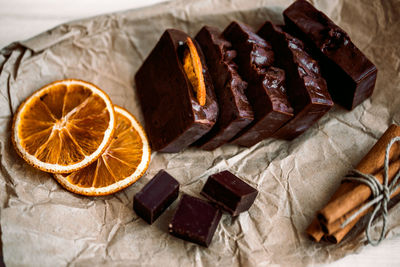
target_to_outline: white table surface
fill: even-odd
[[[116,11],[141,7],[165,1],[167,0],[114,0],[110,1],[92,0],[0,0],[0,49],[12,42],[29,38],[58,25],[69,21]],[[385,240],[377,247],[373,247],[369,245],[363,249],[360,254],[348,256],[327,266],[331,267],[352,266],[352,267],[361,266],[366,267],[371,266],[375,267],[386,266],[400,266],[400,237],[389,240]]]

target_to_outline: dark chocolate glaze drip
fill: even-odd
[[[314,8],[311,4],[306,1],[300,0],[288,7],[284,12],[285,22],[288,26],[288,30],[301,37],[305,36],[304,40],[310,41],[312,47],[317,49],[345,71],[350,76],[356,81],[361,79],[370,72],[377,69],[375,67],[352,42],[350,38],[345,31],[338,26],[330,19],[326,15]]]
[[[274,67],[270,67],[264,75],[263,83],[265,87],[277,93],[275,93],[270,95],[270,99],[272,104],[272,108],[275,110],[280,110],[288,113],[292,113],[293,109],[287,100],[286,94],[285,81],[285,73],[282,69]]]
[[[305,0],[297,0],[283,12],[286,30],[306,43],[308,52],[318,61],[321,67],[322,75],[327,81],[329,91],[334,101],[351,110],[372,94],[374,88],[377,75],[377,70],[373,63],[355,46],[345,31],[338,26],[324,14],[318,10]]]
[[[253,32],[251,28],[246,25],[236,22],[232,22],[223,32],[224,37],[231,42],[234,48],[238,51],[238,56],[234,59],[239,66],[239,73],[248,81],[249,85],[246,90],[246,94],[253,108],[254,116],[254,121],[234,137],[231,141],[231,143],[249,147],[270,136],[279,128],[293,116],[293,110],[287,98],[285,91],[285,71],[274,66],[274,53],[270,44]]]
[[[332,104],[331,98],[327,90],[325,81],[322,77],[319,65],[306,51],[303,42],[284,31],[282,26],[277,26],[276,28],[280,33],[284,35],[287,41],[289,48],[293,54],[293,59],[298,69],[299,77],[303,80],[310,98],[311,98],[311,102],[315,102],[325,104]]]
[[[195,145],[207,150],[212,150],[227,142],[236,134],[250,123],[253,119],[253,112],[248,100],[244,92],[247,87],[247,83],[243,81],[237,71],[238,68],[234,61],[237,54],[232,48],[231,43],[226,40],[218,29],[212,27],[204,26],[195,37],[200,45],[206,57],[206,60],[209,67],[218,101],[220,111],[217,121],[212,130],[195,143]]]
[[[237,107],[237,112],[240,117],[244,117],[253,118],[253,112],[246,96],[244,92],[247,87],[247,82],[244,81],[238,73],[238,67],[234,60],[237,55],[237,51],[233,49],[231,43],[223,38],[221,34],[218,30],[214,28],[208,27],[216,46],[223,58],[222,57],[221,68],[223,69],[218,72],[227,72],[225,74],[221,73],[223,77],[226,76],[226,80],[222,83],[225,85],[230,84],[231,89],[233,93],[232,97]]]
[[[252,32],[246,28],[249,32],[249,38],[245,41],[251,46],[251,50],[250,57],[252,67],[255,74],[260,75],[265,74],[272,65],[274,61],[274,54],[271,45]],[[253,77],[256,79],[257,77]]]
[[[275,138],[292,139],[303,133],[324,115],[333,105],[331,98],[328,92],[325,80],[321,76],[319,65],[305,50],[303,42],[284,31],[284,27],[275,25],[267,21],[258,32],[260,36],[271,42],[276,56],[277,65],[285,70],[286,74],[287,95],[294,109],[294,117],[274,134]]]
[[[224,32],[224,34],[228,39],[233,41],[238,46],[242,46],[242,51],[240,51],[244,57],[250,55],[247,59],[242,58],[238,60],[241,67],[240,70],[243,76],[249,81],[254,81],[261,80],[267,89],[274,109],[276,108],[287,113],[292,113],[293,110],[286,97],[284,79],[285,81],[285,72],[272,66],[274,62],[274,53],[271,44],[267,42],[256,34],[247,25],[234,22],[233,21]],[[240,27],[240,31],[236,30]]]
[[[307,27],[308,31],[312,32],[312,36],[311,38],[315,43],[323,51],[333,50],[338,48],[344,45],[348,45],[350,41],[348,34],[339,27],[331,20],[326,15],[321,12],[317,12],[316,16],[314,21],[309,21],[306,27]],[[309,11],[306,7],[304,11]],[[307,12],[304,12],[304,16],[308,16],[305,13]]]

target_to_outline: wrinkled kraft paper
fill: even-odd
[[[1,221],[4,262],[9,265],[61,266],[69,264],[75,266],[133,266],[142,265],[161,266],[263,266],[267,265],[298,266],[330,262],[360,250],[365,244],[365,235],[360,233],[336,246],[310,242],[303,232],[314,216],[315,212],[323,206],[339,185],[340,180],[347,171],[356,165],[391,123],[400,123],[400,73],[400,47],[399,2],[384,0],[377,1],[327,0],[314,1],[315,6],[325,12],[349,33],[355,43],[376,64],[379,71],[376,88],[372,97],[350,112],[336,106],[307,132],[293,141],[266,140],[250,148],[226,145],[211,152],[190,148],[178,154],[153,153],[148,171],[137,183],[118,193],[107,197],[84,197],[70,193],[59,186],[52,176],[28,166],[15,152],[10,142],[11,116],[23,100],[43,85],[58,79],[77,78],[95,83],[108,93],[115,104],[125,107],[143,122],[135,93],[134,74],[166,28],[178,28],[194,36],[204,24],[225,28],[232,20],[239,20],[257,28],[268,18],[276,23],[282,22],[282,11],[292,2],[275,0],[203,1],[190,1],[182,0],[146,8],[101,16],[62,25],[29,40],[13,44],[2,50],[0,57],[0,189]],[[199,193],[209,175],[227,169],[258,189],[259,194],[252,208],[235,219],[225,214],[222,218],[209,249],[169,236],[167,226],[177,205],[177,201],[150,227],[132,211],[133,196],[161,169],[165,169],[181,183],[181,192],[200,197]],[[396,206],[391,210],[388,239],[400,233],[400,208]],[[379,227],[373,231],[378,235]]]

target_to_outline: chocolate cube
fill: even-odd
[[[147,222],[151,224],[167,209],[178,196],[179,192],[179,183],[170,175],[164,170],[160,170],[134,197],[133,207],[136,213]]]
[[[328,89],[334,101],[348,109],[352,109],[362,102],[372,94],[375,85],[377,74],[377,70],[375,66],[353,43],[347,33],[338,26],[323,13],[318,10],[311,4],[304,0],[297,0],[283,12],[285,23],[291,33],[303,40],[310,49],[312,56],[319,60],[323,77],[327,80]]]
[[[250,208],[254,201],[258,193],[258,191],[228,171],[224,171],[219,173],[211,175],[208,179],[201,192],[201,194],[211,201],[215,203],[222,208],[228,212],[233,216],[237,216],[240,213],[246,211]]]
[[[221,212],[211,204],[203,200],[187,195],[183,195],[175,214],[169,226],[169,232],[173,235],[184,240],[202,245],[203,246],[208,247],[212,239],[221,217]]]

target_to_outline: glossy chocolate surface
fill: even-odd
[[[208,248],[220,220],[221,216],[221,211],[206,201],[187,195],[183,195],[175,214],[169,226],[169,232],[173,235],[184,240],[199,244]]]
[[[321,75],[319,65],[305,50],[303,42],[287,33],[284,30],[281,26],[277,26],[267,21],[258,32],[259,35],[271,43],[275,54],[276,64],[285,70],[286,76],[286,86],[288,98],[294,109],[294,117],[274,134],[273,137],[278,138],[291,140],[304,132],[322,117],[333,105],[325,80]]]
[[[232,61],[236,55],[236,51],[232,49],[231,43],[225,39],[217,28],[205,26],[199,32],[195,38],[201,47],[206,59],[207,64],[213,83],[219,106],[219,115],[216,123],[212,129],[194,144],[206,150],[212,150],[226,143],[253,120],[253,112],[251,107],[244,92],[247,88],[247,84],[240,76],[237,72],[237,65]]]
[[[252,205],[258,193],[258,191],[228,171],[224,171],[219,173],[211,175],[208,179],[201,192],[201,194],[214,203],[228,212],[233,216],[237,216],[242,212],[247,211]]]
[[[287,98],[285,90],[285,75],[284,70],[274,67],[274,54],[271,45],[253,32],[251,28],[246,25],[236,22],[232,22],[223,32],[225,38],[231,42],[233,47],[237,52],[236,62],[239,66],[239,72],[248,83],[248,87],[245,92],[253,109],[254,115],[254,121],[250,124],[236,136],[232,139],[231,143],[246,146],[251,146],[270,136],[279,128],[293,116],[293,110]]]
[[[310,49],[312,56],[318,59],[320,63],[323,75],[327,82],[329,91],[334,101],[347,108],[352,109],[372,94],[375,84],[377,74],[377,70],[373,63],[356,47],[346,33],[324,14],[315,8],[309,2],[302,0],[296,1],[284,11],[284,15],[285,23],[291,33],[303,40]]]
[[[165,171],[161,170],[134,196],[134,200],[133,207],[136,213],[147,222],[151,224],[169,207],[178,196],[179,192],[179,183],[170,175]]]
[[[183,51],[188,34],[178,30],[170,29],[165,31],[157,44],[138,71],[135,76],[137,94],[140,101],[143,114],[145,121],[145,128],[153,150],[164,152],[179,152],[197,140],[211,129],[215,123],[218,113],[218,108],[212,83],[203,55],[199,46],[195,42],[203,67],[203,71],[206,87],[206,104],[202,107],[198,102],[195,93],[183,69],[182,62]]]

